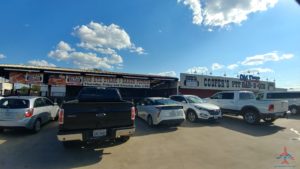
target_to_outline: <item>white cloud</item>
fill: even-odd
[[[189,7],[193,12],[193,24],[201,25],[201,24],[203,20],[201,5],[200,0],[179,0],[176,2],[181,3],[181,1],[184,5],[189,6]]]
[[[269,53],[248,57],[243,61],[240,63],[243,65],[261,65],[265,63],[266,62],[270,61],[274,61],[287,60],[292,58],[295,56],[292,54],[283,54],[281,55],[277,52],[271,52]]]
[[[7,57],[5,55],[0,53],[0,59],[3,59]]]
[[[202,24],[208,26],[224,27],[224,26],[232,24],[241,24],[241,22],[247,20],[249,14],[268,10],[270,8],[274,7],[278,0],[232,0],[228,1],[220,0],[202,0],[204,1],[196,0],[178,0],[178,2],[182,2],[190,7],[193,11],[194,18],[193,19],[193,23],[198,25]],[[202,6],[201,1],[203,4]]]
[[[54,58],[59,61],[64,60],[68,60],[70,56],[69,53],[70,52],[75,50],[71,48],[69,44],[63,41],[60,41],[57,46],[55,51],[50,51],[48,55],[50,55],[48,56]]]
[[[126,49],[131,52],[139,54],[145,54],[144,48],[140,47],[136,47],[136,45],[130,41],[130,37],[125,30],[114,24],[107,26],[100,23],[91,22],[88,24],[75,27],[73,34],[74,36],[79,38],[80,42],[77,44],[77,48],[73,48],[67,43],[63,41],[59,42],[55,50],[49,51],[48,56],[57,60],[58,61],[65,61],[70,62],[77,66],[77,67],[85,69],[98,68],[110,69],[115,68],[122,68],[123,58],[117,52],[122,49]]]
[[[252,68],[244,70],[243,70],[239,72],[239,74],[243,74],[256,73],[270,73],[274,72],[272,69],[268,68]]]
[[[218,63],[213,63],[211,67],[212,70],[218,70],[223,68],[225,66]]]
[[[175,71],[169,71],[165,72],[157,73],[157,75],[164,76],[176,77],[177,75]]]
[[[83,52],[79,52],[74,49],[71,48],[70,45],[65,42],[61,41],[57,46],[56,50],[52,51],[49,52],[48,56],[55,59],[58,61],[64,60],[65,61],[70,61],[74,64],[80,68],[84,69],[99,68],[103,68],[110,69],[114,66],[111,65],[117,65],[122,63],[123,61],[122,57],[115,53],[111,53],[110,57],[99,57],[98,58],[97,53],[89,52],[85,53]]]
[[[206,67],[191,67],[193,68],[189,68],[186,72],[192,74],[204,74],[208,72],[208,68]]]
[[[125,30],[121,28],[117,25],[113,24],[107,26],[101,23],[91,22],[88,24],[75,27],[74,30],[73,34],[81,40],[81,43],[78,45],[87,49],[96,50],[94,51],[99,52],[109,50],[115,50],[128,49],[133,52],[135,52],[139,54],[143,54],[145,50],[141,47],[136,47],[134,43],[131,42],[130,37]]]
[[[49,67],[56,67],[56,65],[48,62],[45,60],[31,60],[27,62],[29,63],[27,64],[34,66]]]
[[[231,64],[227,66],[228,69],[233,70],[237,68],[238,67],[240,66],[237,64]]]

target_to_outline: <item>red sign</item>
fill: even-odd
[[[10,72],[9,75],[9,79],[10,83],[21,83],[25,84],[26,83],[25,78],[26,74],[22,72]]]
[[[50,75],[48,81],[48,85],[52,85],[65,86],[66,84],[66,77],[64,75],[60,75],[56,74],[58,75]]]

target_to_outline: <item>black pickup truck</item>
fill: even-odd
[[[121,141],[127,141],[131,135],[135,132],[134,119],[135,121],[135,110],[132,103],[122,100],[120,93],[117,89],[92,87],[84,87],[79,93],[76,99],[63,103],[60,111],[59,112],[59,130],[57,136],[58,140],[62,141],[65,146],[69,145],[73,141],[80,141],[85,142],[90,141],[109,140],[118,139]]]

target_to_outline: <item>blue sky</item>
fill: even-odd
[[[264,80],[267,78],[272,81],[275,79],[278,87],[300,87],[300,53],[299,49],[300,39],[300,6],[293,1],[278,0],[233,0],[225,2],[221,0],[166,0],[162,1],[144,0],[132,0],[128,1],[118,0],[89,0],[85,1],[57,0],[45,1],[33,0],[11,1],[0,1],[0,63],[38,65],[89,69],[94,68],[121,72],[169,75],[177,76],[181,73],[189,72],[203,74],[224,75],[236,77],[240,73],[259,74]]]

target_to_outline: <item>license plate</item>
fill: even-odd
[[[106,136],[107,130],[106,129],[103,129],[99,130],[94,130],[93,133],[93,137],[97,137]]]

